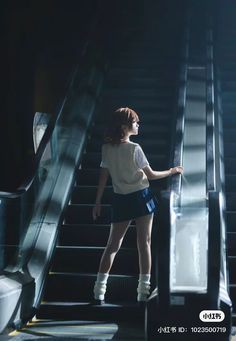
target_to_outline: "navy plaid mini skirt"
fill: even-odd
[[[127,194],[121,194],[113,193],[112,207],[111,216],[111,222],[115,223],[116,222],[120,222],[130,220],[153,213],[157,212],[157,200],[149,187],[144,189],[134,192]]]

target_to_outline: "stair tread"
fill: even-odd
[[[64,306],[72,306],[76,305],[76,306],[80,305],[83,306],[87,306],[91,307],[91,302],[87,301],[71,301],[67,302],[63,301],[42,301],[41,305],[46,305],[53,306],[51,305]],[[106,308],[113,307],[111,308],[116,308],[116,307],[120,309],[122,305],[124,308],[125,306],[130,307],[136,308],[137,310],[138,304],[139,303],[130,301],[118,302],[115,301],[111,303],[106,302],[103,306],[99,305],[96,306],[102,309],[108,307]]]

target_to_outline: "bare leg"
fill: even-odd
[[[137,245],[139,256],[139,264],[140,274],[150,274],[151,270],[151,235],[153,219],[153,214],[150,214],[136,219],[137,239]]]
[[[130,223],[130,221],[123,221],[125,222],[116,223],[112,223],[110,233],[106,247],[104,251],[100,262],[99,271],[101,273],[109,273],[109,272],[111,268],[115,257],[120,248],[121,245],[126,232]]]
[[[139,267],[140,271],[137,292],[138,294],[137,299],[140,303],[140,301],[146,301],[150,293],[150,288],[151,256],[151,235],[153,218],[153,214],[150,214],[136,219],[137,237],[137,244],[139,256]]]

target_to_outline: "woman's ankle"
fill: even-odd
[[[142,302],[142,301],[146,301],[148,297],[150,294],[150,281],[151,275],[149,274],[140,274],[139,277],[138,285],[137,290],[137,301]]]
[[[107,285],[106,286],[109,274],[107,273],[100,273],[100,271],[97,275],[97,279],[96,279],[93,292],[94,292],[94,299],[97,300],[104,301]]]

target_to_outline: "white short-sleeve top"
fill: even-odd
[[[149,165],[148,161],[142,149],[139,144],[131,142],[125,142],[118,145],[106,144],[102,145],[102,158],[101,167],[106,169],[107,167],[112,179],[113,188],[115,193],[123,194],[127,194],[149,187],[149,182],[146,175],[143,170],[145,166]]]

